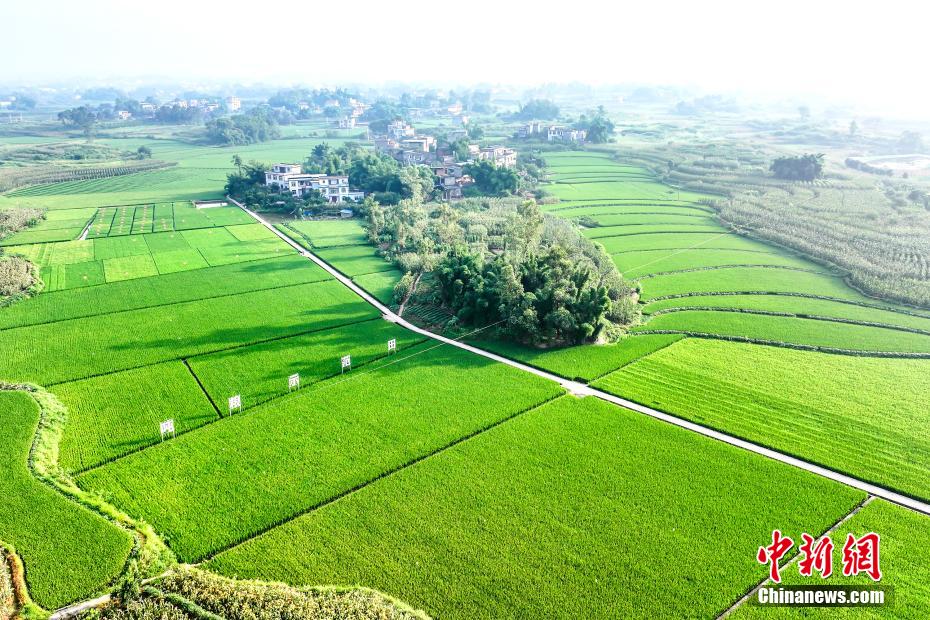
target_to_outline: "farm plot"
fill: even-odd
[[[396,267],[390,262],[379,256],[376,249],[368,244],[363,246],[349,246],[337,247],[319,250],[313,250],[315,254],[347,276],[354,277],[366,274],[396,271]]]
[[[136,234],[149,233],[153,232],[154,216],[154,205],[142,205],[135,209],[131,233]]]
[[[615,370],[683,338],[681,334],[645,334],[629,336],[613,344],[576,346],[550,349],[540,349],[502,340],[474,340],[475,345],[498,354],[559,375],[567,378],[585,381],[589,381]]]
[[[92,221],[88,231],[87,238],[91,239],[108,236],[110,232],[116,213],[116,208],[112,207],[107,207],[98,210]]]
[[[717,224],[712,222],[708,224],[645,224],[633,226],[608,226],[589,228],[583,230],[585,236],[591,239],[598,239],[604,237],[632,236],[653,233],[678,232],[697,233],[724,233],[728,230]]]
[[[154,205],[153,218],[153,232],[166,232],[174,230],[173,203],[159,203]]]
[[[114,216],[111,227],[107,236],[116,236],[127,235],[131,233],[135,210],[135,206],[121,206],[115,208]]]
[[[156,276],[158,275],[158,271],[151,254],[147,253],[136,255],[107,259],[103,261],[104,269],[108,283],[137,278]],[[145,244],[140,240],[142,247],[145,248]]]
[[[424,340],[420,336],[379,319],[354,323],[350,328],[335,328],[246,347],[189,358],[188,362],[215,403],[224,404],[230,396],[241,393],[243,409],[249,408],[289,392],[287,377],[299,372],[301,386],[306,387],[324,379],[342,374],[340,359],[342,355],[351,355],[352,363],[356,368],[388,355],[387,340],[396,339],[398,351]]]
[[[648,250],[706,248],[742,250],[771,251],[771,247],[730,232],[720,233],[692,232],[661,233],[662,232],[601,238],[595,240],[604,247],[608,254],[623,252]]]
[[[33,226],[0,240],[0,246],[15,246],[35,243],[73,240],[81,234],[93,215],[93,209],[89,214],[87,209],[73,209],[62,212],[49,212]]]
[[[663,297],[702,293],[744,292],[799,293],[855,301],[870,302],[868,298],[846,285],[842,278],[822,273],[767,267],[723,267],[701,271],[672,273],[647,277],[640,280],[643,301],[648,301]]]
[[[562,398],[518,417],[217,556],[205,566],[223,574],[309,584],[328,583],[366,583],[441,618],[597,618],[714,617],[767,572],[755,561],[756,548],[777,528],[799,537],[801,531],[822,532],[864,497],[859,492],[594,399]]]
[[[729,266],[777,266],[811,270],[819,269],[816,265],[801,258],[781,253],[740,250],[719,250],[699,247],[691,250],[648,250],[618,253],[611,256],[623,276],[630,279],[661,273],[689,269]]]
[[[681,309],[736,309],[748,311],[781,313],[804,317],[818,317],[842,319],[853,322],[898,326],[930,333],[930,317],[914,313],[912,309],[897,309],[891,306],[867,305],[859,303],[777,294],[755,295],[714,295],[671,298],[648,303],[642,310],[647,314],[655,314],[677,311]],[[877,299],[874,304],[882,304]]]
[[[48,385],[229,348],[285,336],[349,324],[379,315],[339,283],[327,281],[239,294],[234,298],[208,299],[45,324],[34,325],[0,331],[0,376],[13,380],[25,380]]]
[[[869,504],[831,535],[835,545],[833,567],[841,566],[841,545],[849,533],[857,537],[874,531],[881,535],[881,550],[882,584],[894,588],[892,603],[888,606],[875,608],[850,608],[806,609],[804,617],[825,618],[930,618],[930,565],[926,561],[925,551],[930,545],[930,521],[927,517],[877,499]],[[874,584],[868,576],[844,577],[842,571],[834,569],[834,573],[824,581],[818,576],[804,579],[798,572],[796,564],[782,573],[783,585],[854,585],[869,586]],[[736,619],[798,618],[798,609],[761,607],[744,604],[731,616]]]
[[[197,271],[123,281],[89,289],[42,294],[7,307],[0,309],[0,329],[4,329],[92,316],[243,293],[247,292],[322,281],[331,279],[325,271],[308,261],[296,255],[247,263],[240,263]]]
[[[133,544],[132,538],[128,533],[99,516],[69,500],[33,476],[27,465],[34,436],[39,420],[39,410],[34,400],[23,392],[0,392],[0,410],[3,414],[3,422],[0,426],[0,450],[3,466],[0,470],[0,539],[14,546],[24,561],[28,589],[35,601],[46,608],[53,609],[97,593],[120,572]]]
[[[369,243],[365,230],[358,221],[349,219],[341,220],[290,221],[278,227],[290,236],[301,237],[310,243],[310,247],[317,248],[351,245],[363,245]]]
[[[719,223],[711,217],[689,214],[667,213],[660,214],[654,213],[640,213],[624,214],[613,213],[609,214],[591,215],[583,216],[586,220],[601,228],[629,227],[629,232],[637,232],[639,226],[652,226],[660,224],[673,224],[677,225],[711,227],[717,230],[721,230]],[[563,217],[567,217],[563,214],[559,213]],[[596,232],[591,229],[591,233]]]
[[[97,261],[118,258],[123,258],[141,255],[146,255],[150,253],[150,249],[145,240],[146,235],[127,235],[93,239],[92,243],[93,245],[94,257]]]
[[[879,327],[803,318],[720,311],[685,310],[652,317],[645,325],[634,327],[633,332],[670,331],[681,333],[710,335],[726,338],[734,338],[803,345],[817,348],[890,353],[930,353],[930,335]]]
[[[618,202],[593,205],[589,204],[582,204],[578,206],[565,206],[573,203],[559,203],[547,205],[541,205],[541,209],[557,216],[568,218],[590,217],[598,221],[600,216],[643,216],[648,215],[704,218],[709,217],[712,213],[708,208],[691,205],[686,205],[679,203],[647,202]]]
[[[398,269],[393,270],[366,274],[354,277],[353,281],[370,294],[386,305],[390,306],[394,304],[393,293],[394,287],[403,275]]]
[[[218,414],[183,362],[178,361],[110,374],[55,386],[52,390],[69,410],[67,424],[60,448],[60,465],[70,472],[82,471],[160,441],[159,423],[169,418],[174,420],[177,433],[181,433],[218,419]]]
[[[747,439],[851,475],[925,499],[930,498],[930,414],[926,407],[926,394],[930,392],[930,360],[915,360],[846,356],[690,338],[678,342],[595,382],[594,386],[635,401]]]
[[[183,271],[195,270],[210,267],[206,260],[199,251],[192,249],[181,250],[153,253],[152,256],[159,274],[163,275]]]
[[[81,475],[77,480],[82,487],[105,493],[130,513],[141,515],[169,538],[170,544],[184,561],[197,560],[280,523],[352,489],[561,393],[559,386],[458,350],[429,344],[421,355],[398,354],[398,358],[348,377],[330,380],[152,447]]]

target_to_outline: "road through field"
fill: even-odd
[[[259,215],[229,197],[232,203],[238,206],[304,256],[324,269],[339,281],[380,311],[385,319],[421,335],[496,361],[557,383],[575,396],[592,396],[625,408],[657,419],[804,470],[857,489],[907,508],[930,515],[930,504],[812,463],[674,416],[601,391],[579,382],[573,381],[456,340],[439,335],[409,323],[365,291],[349,278],[315,255],[302,247]]]

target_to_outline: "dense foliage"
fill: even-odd
[[[521,105],[518,111],[513,115],[515,119],[524,120],[553,120],[558,118],[560,111],[558,106],[550,100],[546,99],[532,99]]]
[[[615,134],[615,125],[608,115],[603,106],[599,106],[596,110],[581,115],[579,119],[575,124],[576,128],[585,130],[587,134],[586,140],[591,143],[600,144],[609,142]]]
[[[247,113],[212,119],[206,123],[206,130],[208,138],[213,143],[225,145],[245,145],[270,140],[279,137],[280,133],[276,122],[270,113],[264,108],[256,108]]]
[[[374,591],[365,589],[297,588],[281,584],[250,581],[237,581],[192,568],[178,568],[158,582],[158,587],[165,592],[182,596],[202,608],[227,620],[322,620],[334,618],[351,618],[357,620],[395,620],[425,618],[425,615]]]
[[[517,200],[468,199],[451,206],[402,201],[396,208],[375,208],[370,214],[370,235],[406,272],[432,274],[436,283],[431,302],[450,310],[463,326],[501,325],[499,332],[515,339],[534,344],[577,343],[615,335],[615,326],[631,323],[635,315],[629,289],[601,247],[583,237],[567,222],[543,216],[534,202]]]
[[[475,188],[479,194],[491,196],[505,196],[515,193],[520,185],[520,177],[513,169],[495,165],[491,160],[482,160],[467,164],[463,171],[473,179]]]
[[[812,181],[822,177],[824,173],[824,154],[806,154],[799,156],[785,156],[776,158],[772,163],[770,169],[777,178],[796,181]]]

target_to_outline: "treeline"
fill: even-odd
[[[850,157],[845,160],[845,165],[850,168],[871,174],[887,176],[893,176],[893,170],[873,166],[863,161]]]
[[[454,324],[464,327],[488,327],[501,336],[532,345],[562,345],[613,339],[638,316],[637,306],[628,287],[601,246],[583,237],[569,222],[543,215],[535,202],[516,198],[494,199],[468,199],[451,204],[425,204],[416,200],[405,200],[391,208],[376,206],[369,211],[369,236],[406,274],[394,292],[397,302],[414,295],[417,304],[436,304],[454,315]],[[412,288],[428,274],[434,285]]]
[[[772,163],[770,169],[776,178],[795,181],[812,181],[823,177],[825,164],[825,154],[806,154],[799,156],[785,156],[776,158]]]

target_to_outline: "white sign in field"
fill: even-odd
[[[237,395],[230,397],[228,400],[229,413],[232,414],[235,409],[241,412],[241,395],[237,394]]]
[[[341,368],[344,373],[346,368],[351,369],[351,355],[346,355],[341,357]]]
[[[396,339],[390,339],[387,344],[389,354],[396,351]]]
[[[160,423],[160,433],[162,441],[168,435],[174,436],[175,432],[174,419],[170,419]]]
[[[299,373],[295,373],[288,377],[288,390],[290,391],[295,389],[299,389],[300,385],[300,378]]]

